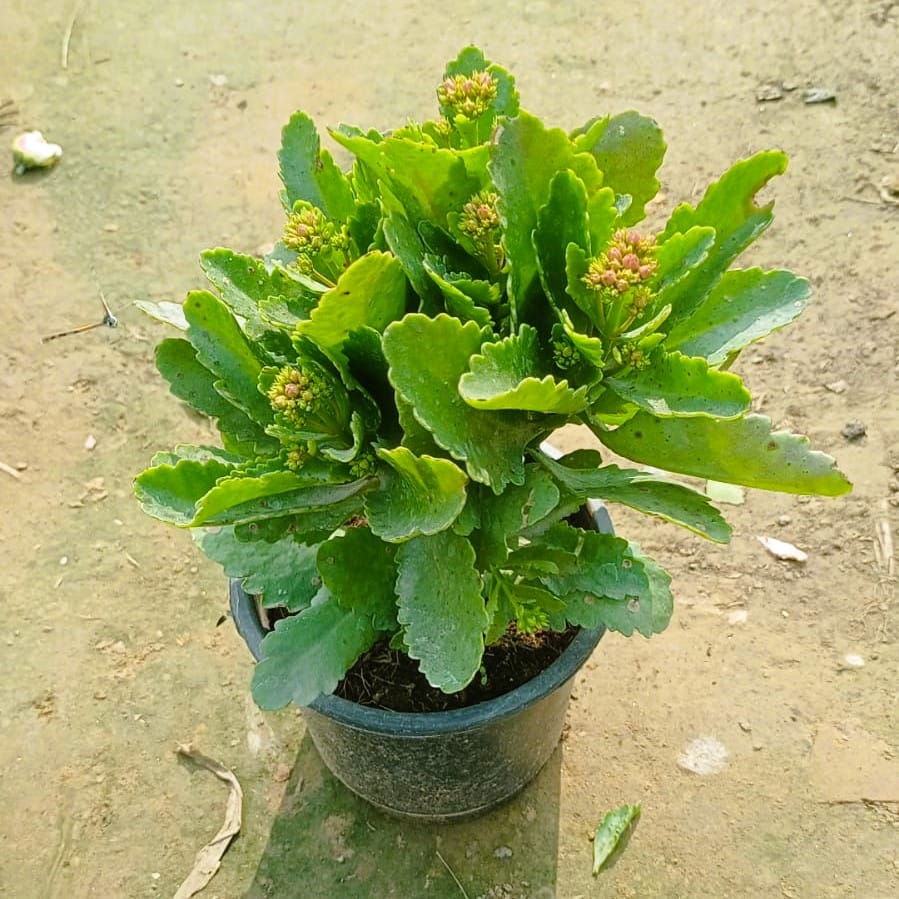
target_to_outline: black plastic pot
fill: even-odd
[[[365,707],[332,695],[321,697],[303,710],[307,729],[328,769],[348,788],[377,807],[392,814],[424,821],[452,821],[479,815],[516,794],[541,770],[560,740],[574,676],[590,656],[605,630],[581,630],[561,656],[538,676],[503,696],[462,709],[433,713],[403,713]],[[238,579],[230,581],[231,608],[236,627],[257,660],[261,657],[262,628],[253,598],[244,592]],[[591,510],[597,530],[611,533],[612,527],[604,508]]]

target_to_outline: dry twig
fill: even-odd
[[[443,857],[440,852],[435,850],[438,858],[444,866],[461,892],[463,897],[469,899],[468,895],[463,886],[449,865]]]
[[[76,21],[84,0],[76,0],[63,37],[61,51],[61,65],[64,70],[68,67],[69,46]]]
[[[16,479],[21,479],[21,475],[19,471],[5,463],[0,460],[0,469],[7,474]]]

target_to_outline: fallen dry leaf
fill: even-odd
[[[220,867],[222,858],[233,838],[240,832],[242,820],[242,789],[236,777],[229,769],[187,744],[177,746],[176,753],[180,756],[211,772],[230,786],[223,825],[213,839],[197,852],[193,868],[176,893],[174,899],[188,899],[206,887]]]

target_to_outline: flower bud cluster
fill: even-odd
[[[440,104],[454,118],[460,116],[470,120],[476,119],[489,109],[497,95],[498,81],[486,71],[477,71],[467,75],[459,75],[447,77],[436,90]]]
[[[459,220],[459,229],[476,241],[488,238],[492,240],[493,233],[501,226],[496,204],[499,196],[495,191],[483,190],[473,196],[463,207]]]
[[[308,359],[301,359],[294,365],[283,366],[275,375],[266,393],[277,419],[296,436],[314,441],[324,439],[341,438],[348,434],[351,411],[349,399],[346,389],[336,376],[326,371],[324,367]],[[297,466],[302,464],[303,458],[301,449],[296,456],[289,456],[288,465],[292,459]],[[293,442],[291,448],[291,453],[297,445]]]
[[[350,472],[351,476],[358,479],[372,475],[376,472],[377,460],[375,454],[369,450],[364,452],[353,461],[350,465]]]
[[[567,370],[576,364],[579,360],[579,354],[568,337],[560,336],[553,339],[552,344],[553,360],[556,367],[562,370]]]
[[[658,265],[657,260],[653,258],[656,244],[654,236],[644,237],[635,230],[626,230],[622,229],[615,232],[612,243],[600,257],[592,261],[583,281],[589,288],[610,298],[641,286],[653,276]]]
[[[345,259],[349,245],[349,235],[345,226],[338,226],[328,220],[322,210],[306,202],[297,204],[293,212],[289,214],[282,236],[283,244],[298,253],[297,266],[304,274],[314,274],[317,260],[323,262],[327,274],[335,274],[331,256],[335,253],[342,253]]]
[[[646,349],[635,343],[623,343],[613,347],[613,356],[619,364],[632,367],[638,370],[648,368],[650,364],[650,356]]]

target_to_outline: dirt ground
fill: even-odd
[[[0,462],[0,596],[7,620],[0,642],[0,894],[18,899],[171,896],[223,819],[227,791],[213,776],[180,763],[173,748],[188,741],[234,770],[244,788],[244,828],[203,897],[484,897],[488,899],[754,897],[885,899],[899,892],[899,604],[881,547],[897,540],[899,445],[899,211],[889,187],[899,180],[899,4],[885,0],[754,0],[750,2],[512,3],[219,2],[6,0],[0,34],[0,98],[14,101],[0,130],[3,145],[24,128],[40,128],[65,151],[59,168],[43,176],[0,178]],[[670,630],[650,641],[607,636],[577,681],[566,740],[537,781],[514,802],[473,824],[421,829],[386,819],[353,798],[322,769],[296,710],[261,715],[248,700],[251,659],[227,620],[224,576],[195,552],[189,536],[145,519],[131,495],[131,480],[157,448],[211,439],[210,429],[171,399],[151,360],[162,329],[134,309],[134,300],[176,300],[202,282],[197,253],[220,244],[250,253],[276,236],[281,220],[274,160],[281,125],[300,107],[321,123],[384,127],[431,114],[441,65],[469,41],[515,72],[526,108],[570,128],[595,114],[636,108],[659,119],[669,140],[660,217],[748,152],[779,146],[791,155],[790,171],[766,190],[777,202],[778,220],[745,263],[792,269],[810,278],[816,295],[800,323],[745,353],[738,366],[765,412],[837,456],[856,489],[839,501],[749,493],[743,506],[726,507],[736,533],[729,549],[613,509],[616,525],[672,570],[678,606]],[[617,866],[593,880],[589,836],[605,811],[623,802],[642,802],[643,818]],[[700,737],[720,742],[715,774],[684,770],[686,747]],[[41,335],[101,319],[100,288],[121,323],[41,344]],[[775,561],[755,538],[775,535],[808,551],[806,564]],[[807,88],[833,89],[836,102],[804,103]],[[76,6],[66,68],[61,64],[64,33]],[[782,85],[781,100],[756,99],[765,85]],[[853,420],[867,433],[851,441],[840,433]]]

